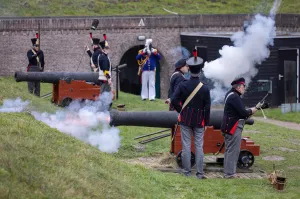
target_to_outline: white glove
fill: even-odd
[[[151,53],[156,54],[157,53],[157,49],[152,48],[151,51]]]
[[[169,98],[166,100],[165,101],[166,104],[170,104],[171,102],[170,98]]]

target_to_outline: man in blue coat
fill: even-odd
[[[142,87],[141,96],[142,100],[150,99],[149,100],[154,102],[156,93],[155,86],[155,78],[156,66],[161,57],[157,50],[157,49],[152,48],[151,44],[152,40],[150,39],[146,41],[146,43],[145,48],[142,50],[138,52],[140,53],[136,56],[136,60],[140,61],[142,73]]]
[[[242,137],[242,133],[246,119],[252,115],[259,109],[264,108],[265,104],[261,104],[260,102],[254,107],[246,109],[244,104],[242,101],[241,97],[245,92],[246,87],[244,78],[240,77],[231,82],[232,87],[229,91],[225,96],[225,100],[224,113],[223,119],[221,127],[221,130],[225,138],[224,168],[224,178],[228,179],[233,178],[240,178],[236,174],[236,166],[239,158],[241,141]]]
[[[189,72],[189,68],[187,64],[186,63],[186,59],[185,59],[181,58],[183,59],[178,60],[175,65],[175,70],[171,76],[170,79],[170,87],[168,93],[168,99],[164,102],[167,104],[169,104],[169,110],[171,111],[175,110],[171,103],[170,99],[172,95],[175,91],[178,86],[182,81],[186,80],[185,75],[186,74]]]
[[[201,65],[204,61],[194,53],[194,57],[191,58],[186,62],[190,69],[191,77],[189,80],[185,80],[180,83],[171,97],[171,102],[175,109],[180,115],[179,121],[180,127],[182,147],[182,159],[183,171],[186,176],[191,176],[191,144],[192,134],[194,135],[196,163],[197,171],[196,175],[198,179],[204,179],[206,178],[204,174],[203,167],[204,160],[203,145],[204,127],[209,124],[210,114],[211,99],[210,98],[210,92],[207,86],[202,84],[199,77],[200,75]],[[186,101],[193,92],[196,87],[200,88],[195,94],[191,100],[183,107]]]
[[[43,72],[44,70],[45,61],[44,60],[44,54],[39,45],[39,38],[33,38],[31,39],[32,45],[32,49],[28,50],[27,55],[28,60],[29,62],[27,68],[27,72]],[[36,82],[28,82],[28,88],[29,92],[39,97],[40,95],[40,82],[38,81],[34,81]]]

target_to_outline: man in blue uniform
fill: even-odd
[[[200,74],[201,66],[203,60],[194,53],[194,57],[188,59],[186,63],[189,67],[191,74],[190,80],[186,80],[180,83],[171,97],[171,102],[177,112],[180,113],[179,120],[181,135],[182,147],[182,159],[183,171],[186,176],[191,176],[191,134],[195,135],[194,136],[196,155],[196,162],[197,172],[196,176],[200,179],[205,179],[203,168],[204,156],[203,149],[203,145],[204,127],[209,124],[210,112],[211,99],[210,98],[210,92],[207,86],[202,84],[199,78]]]
[[[98,38],[92,38],[92,47],[94,52],[92,54],[90,58],[91,66],[92,70],[95,72],[97,72],[99,70],[98,67],[98,57],[101,53],[102,55],[102,50],[99,44],[100,43],[100,39]]]
[[[92,37],[92,33],[90,33],[91,43],[91,44],[93,51],[93,52],[89,49],[88,45],[87,47],[86,45],[86,51],[90,59],[89,64],[91,68],[91,71],[94,72],[98,72],[98,69],[93,62],[92,57],[94,52],[100,49],[99,46],[100,39],[96,38],[94,38]]]
[[[165,102],[165,103],[170,105],[169,110],[171,111],[175,110],[171,103],[170,104],[170,99],[172,95],[175,91],[177,87],[182,81],[186,80],[185,76],[184,75],[188,73],[189,69],[188,65],[186,63],[186,59],[181,59],[177,61],[175,65],[175,70],[171,76],[170,81],[170,87],[168,93],[168,98]]]
[[[43,72],[45,63],[44,60],[44,55],[42,50],[40,50],[39,45],[39,39],[37,38],[32,38],[31,40],[33,48],[29,50],[28,49],[27,56],[29,63],[27,67],[27,72]],[[37,96],[40,96],[40,82],[28,82],[28,89],[30,93],[32,93]]]
[[[259,103],[254,107],[247,109],[245,107],[240,96],[245,93],[245,80],[242,76],[241,78],[235,79],[231,84],[232,88],[225,96],[225,101],[223,121],[222,123],[221,130],[225,138],[225,142],[224,165],[224,178],[239,178],[236,174],[236,167],[238,160],[239,155],[243,129],[246,119],[255,113],[258,109],[262,108],[263,104]]]
[[[139,53],[136,57],[136,60],[141,61],[140,63],[142,68],[142,87],[141,96],[142,100],[146,100],[147,98],[151,101],[154,101],[156,93],[155,88],[155,76],[156,66],[161,57],[157,50],[157,49],[152,48],[151,44],[152,40],[151,39],[147,39],[145,47],[143,50],[139,51]]]
[[[106,34],[103,34],[104,38],[104,40],[99,43],[100,46],[102,50],[102,55],[101,53],[98,57],[99,78],[100,86],[100,93],[107,92],[111,92],[112,88],[112,82],[111,77],[112,69],[110,59],[108,55],[110,48],[108,43],[106,39]]]

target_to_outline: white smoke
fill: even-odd
[[[273,5],[270,11],[269,15],[273,18],[274,18],[276,14],[279,9],[281,4],[281,0],[275,0],[273,3]]]
[[[69,106],[62,110],[58,110],[57,112],[53,114],[44,112],[44,113],[33,111],[31,113],[35,118],[37,120],[41,121],[49,126],[69,135],[73,136],[96,147],[100,150],[104,152],[111,153],[118,152],[120,145],[121,138],[119,134],[120,132],[118,128],[108,126],[110,117],[108,110],[109,106],[112,101],[112,94],[108,92],[104,92],[101,96],[98,101],[92,101],[86,100],[85,102],[73,101]],[[5,100],[3,106],[0,110],[0,112],[4,112],[2,110],[6,110],[5,112],[16,112],[17,109],[19,113],[23,110],[25,110],[18,107],[25,107],[20,105],[28,105],[30,103],[26,101],[22,102],[19,98],[15,100]]]
[[[171,50],[171,54],[175,61],[176,60],[178,61],[180,59],[188,59],[190,56],[190,52],[185,48],[181,46],[178,46],[172,49]]]
[[[268,46],[273,44],[273,39],[276,35],[276,31],[274,17],[275,14],[280,5],[280,0],[275,0],[271,13],[273,13],[272,17],[267,17],[257,14],[252,20],[251,25],[248,26],[245,32],[241,31],[234,34],[231,38],[235,46],[224,45],[219,52],[221,57],[210,62],[205,62],[203,70],[205,77],[214,81],[214,88],[212,91],[212,98],[214,103],[223,100],[226,92],[230,86],[230,83],[236,78],[241,76],[245,78],[247,84],[249,84],[252,78],[259,72],[255,66],[269,57],[270,53]]]
[[[10,99],[4,99],[3,104],[4,105],[0,106],[0,112],[20,112],[24,111],[27,106],[28,106],[30,102],[28,101],[22,101],[21,98],[17,97],[19,98],[14,99],[16,100]]]

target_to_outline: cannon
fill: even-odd
[[[177,123],[178,117],[178,113],[174,111],[161,111],[139,112],[128,112],[116,111],[114,110],[110,112],[110,118],[111,116],[110,125],[113,126],[135,126],[154,127],[169,128],[173,128],[176,123]],[[220,129],[221,127],[221,123],[223,116],[223,110],[211,110],[210,117],[210,122],[208,126],[212,126],[216,129]],[[251,125],[255,122],[254,121],[253,119],[247,119],[245,124]]]
[[[14,77],[16,82],[27,81],[39,81],[45,83],[57,83],[61,80],[63,80],[69,83],[74,80],[83,80],[87,82],[91,82],[96,83],[98,79],[99,75],[98,73],[90,72],[26,72],[16,71]]]
[[[181,141],[180,126],[177,127],[177,123],[178,113],[174,111],[161,111],[139,112],[124,112],[114,110],[110,112],[110,126],[133,126],[154,127],[169,128],[171,129],[171,133],[152,138],[145,142],[145,141],[139,142],[143,144],[152,141],[160,139],[166,137],[171,137],[171,143],[170,152],[176,156],[176,161],[179,167],[182,167],[181,158],[181,154],[182,146]],[[205,154],[209,154],[211,153],[215,154],[224,153],[224,138],[220,130],[223,116],[223,110],[216,110],[212,109],[210,115],[210,122],[206,129],[204,133],[204,142],[203,149]],[[260,150],[260,146],[255,144],[249,137],[243,137],[242,140],[239,160],[237,166],[242,169],[248,169],[253,165],[254,161],[254,156],[259,156]],[[192,146],[191,151],[192,157],[191,161],[192,167],[195,163],[195,149],[192,141]],[[250,125],[254,125],[254,120],[250,118],[245,121],[245,124]],[[218,158],[217,161],[219,163],[223,163],[223,158]],[[160,132],[149,134],[150,135],[158,134],[164,131],[158,131]],[[137,138],[145,137],[148,135],[144,135]]]
[[[95,100],[99,97],[100,93],[100,87],[96,84],[98,80],[99,74],[92,72],[24,72],[16,71],[14,77],[16,82],[29,81],[39,81],[45,83],[52,83],[53,85],[51,102],[52,102],[60,106],[67,106],[74,100],[84,100],[86,99],[91,100]],[[114,98],[114,90],[113,92],[113,100]]]

